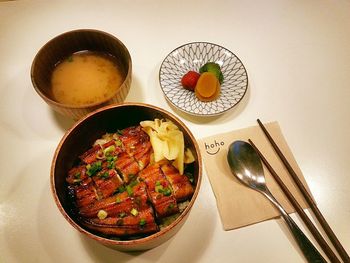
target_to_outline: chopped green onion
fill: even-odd
[[[164,188],[160,181],[156,181],[155,187],[155,191],[158,193],[162,193],[163,195],[168,196],[172,193],[171,189],[168,187],[166,187]]]
[[[118,204],[122,202],[119,196],[118,198],[117,196],[116,201],[117,205]]]
[[[157,193],[162,193],[164,189],[162,185],[157,185],[156,183],[155,190]]]
[[[106,156],[110,156],[113,151],[115,151],[115,147],[116,146],[112,145],[108,147],[103,150],[104,155]]]
[[[110,169],[114,169],[115,165],[115,161],[117,160],[117,156],[107,156],[106,161],[107,159],[107,168]]]
[[[163,194],[166,196],[172,195],[171,194],[172,192],[170,188],[166,188],[163,190]]]
[[[93,165],[88,164],[86,167],[88,176],[90,177],[92,176],[102,169],[102,162],[100,161],[98,161],[92,164]]]
[[[118,187],[117,192],[122,193],[125,191],[125,187],[126,186],[122,185]]]
[[[137,209],[133,208],[132,209],[130,212],[133,216],[137,216],[139,212],[138,211]]]
[[[114,143],[116,143],[116,146],[119,146],[117,147],[122,146],[122,144],[121,140],[118,140]]]
[[[174,203],[172,203],[168,205],[167,209],[170,210],[174,208]]]
[[[77,179],[81,179],[81,173],[80,172],[76,172],[78,173],[74,174],[74,178]]]
[[[109,173],[107,172],[105,172],[101,174],[98,176],[104,179],[105,179],[109,178]]]
[[[126,213],[125,212],[121,212],[119,215],[120,218],[124,218],[126,215]]]
[[[132,196],[133,194],[133,190],[131,185],[127,185],[126,188],[126,190],[129,196]]]
[[[104,210],[99,210],[97,215],[100,220],[101,218],[101,220],[106,218],[108,215],[108,213]]]
[[[141,218],[139,224],[140,226],[144,226],[146,224],[146,220],[143,218]]]
[[[108,170],[109,169],[113,169],[115,165],[116,164],[112,161],[113,162],[109,162],[107,165]]]
[[[116,160],[117,158],[117,156],[109,156],[105,159],[109,162],[111,162]]]

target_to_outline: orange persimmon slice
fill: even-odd
[[[209,72],[205,72],[203,73],[202,73],[197,82],[195,89],[195,93],[198,99],[202,101],[210,101],[215,100],[218,96],[220,92],[220,85],[219,81],[213,73]]]

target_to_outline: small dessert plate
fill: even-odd
[[[159,79],[161,88],[167,100],[178,109],[189,114],[199,116],[213,116],[221,114],[231,109],[241,101],[247,91],[248,83],[248,76],[245,67],[239,58],[229,50],[221,46],[212,43],[204,42],[193,42],[181,46],[170,52],[162,62],[159,73]],[[181,80],[184,74],[191,70],[199,72],[199,68],[208,62],[214,62],[220,65],[224,77],[224,81],[221,85],[221,91],[220,96],[216,100],[209,102],[202,102],[196,97],[194,92],[183,88],[181,84]]]

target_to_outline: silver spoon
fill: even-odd
[[[273,203],[280,212],[283,218],[286,222],[300,248],[308,262],[326,262],[322,256],[305,235],[270,192],[266,185],[265,178],[263,171],[263,167],[259,156],[252,146],[248,143],[243,141],[234,141],[229,147],[227,158],[232,173],[243,183],[247,186],[261,193]]]

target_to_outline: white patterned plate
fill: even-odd
[[[159,72],[159,79],[162,90],[166,98],[172,105],[185,112],[193,115],[202,116],[212,116],[221,114],[232,108],[241,101],[246,92],[248,85],[248,77],[244,66],[238,57],[228,49],[212,43],[204,42],[193,42],[181,46],[169,53],[162,63]],[[194,92],[184,89],[181,84],[181,80],[184,74],[191,70],[199,72],[199,68],[207,62],[215,62],[220,65],[224,78],[221,88],[221,93],[218,99],[210,102],[203,102],[197,99]]]

